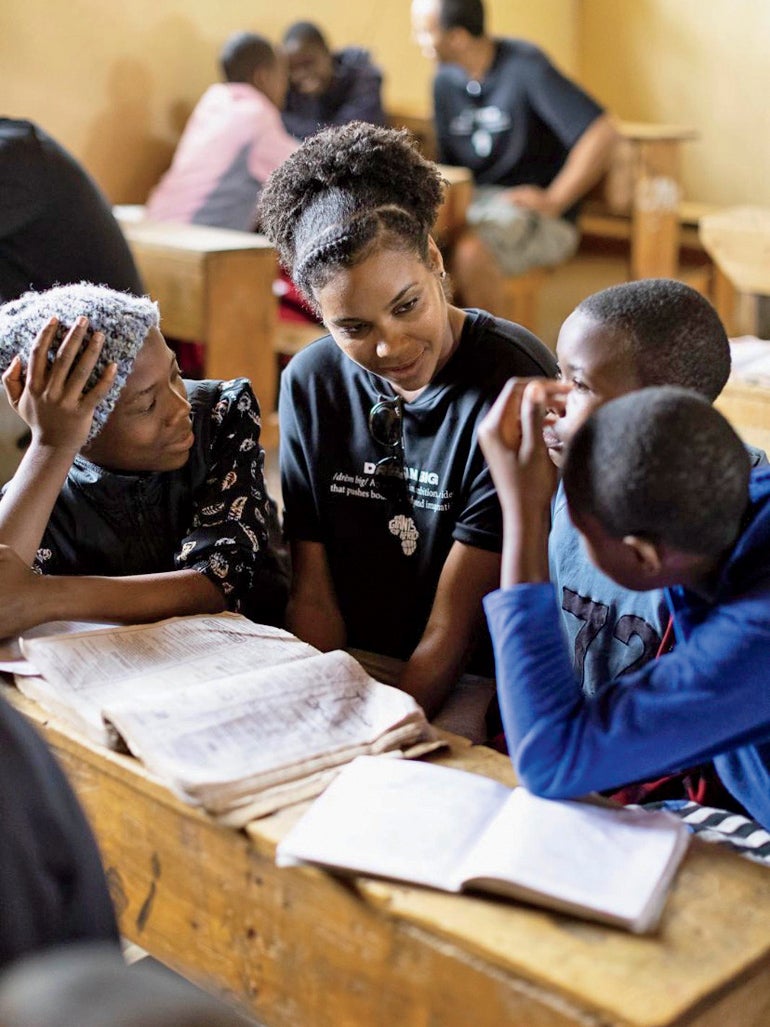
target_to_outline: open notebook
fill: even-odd
[[[689,836],[685,825],[667,813],[607,807],[580,802],[539,799],[520,787],[513,790],[489,778],[433,764],[362,756],[345,767],[278,846],[276,860],[281,867],[313,863],[330,869],[392,879],[454,892],[473,889],[498,894],[642,933],[653,930],[659,921],[669,885],[685,851]]]

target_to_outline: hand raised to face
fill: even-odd
[[[506,384],[495,402],[479,426],[479,442],[486,458],[504,511],[522,513],[526,508],[539,512],[549,504],[556,485],[556,470],[549,456],[543,436],[543,424],[547,411],[562,408],[571,387],[568,383],[546,378],[512,378]]]

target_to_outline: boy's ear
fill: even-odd
[[[632,535],[625,535],[622,540],[637,566],[647,575],[655,575],[660,572],[663,561],[662,554],[657,544],[640,536]]]

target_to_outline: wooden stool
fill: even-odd
[[[532,269],[522,274],[506,278],[504,286],[504,301],[502,309],[493,312],[498,316],[520,324],[536,334],[537,326],[538,303],[540,290],[551,273],[551,269],[542,267]]]

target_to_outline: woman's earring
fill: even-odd
[[[439,277],[442,281],[446,279],[447,275],[446,269],[442,269],[439,274]]]

